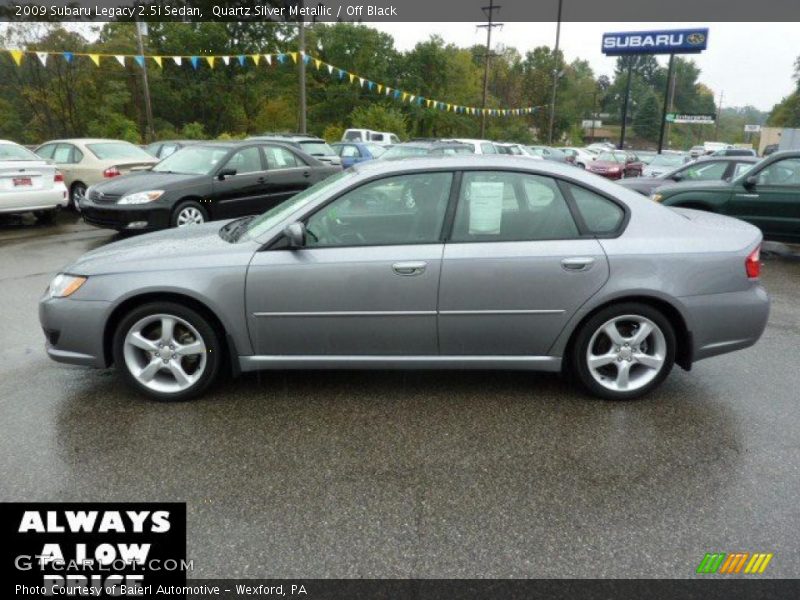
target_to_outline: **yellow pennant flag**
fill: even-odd
[[[17,66],[21,66],[21,62],[24,52],[20,50],[12,50],[8,51],[10,52],[12,58]]]
[[[409,95],[405,92],[403,92],[402,95],[402,101],[405,101],[408,96]]]
[[[158,66],[159,67],[161,68],[162,66],[162,57],[160,56],[154,56],[152,57]]]
[[[291,52],[289,53],[294,63],[297,63],[298,52]]]
[[[315,65],[317,70],[319,70],[322,63],[323,62],[319,59],[314,59]]]
[[[100,63],[100,56],[97,54],[88,54],[89,58],[95,63],[95,65],[99,67]]]
[[[253,60],[255,65],[258,66],[261,58],[261,55],[259,54],[254,54],[250,56]]]
[[[352,73],[349,73],[349,81],[352,83],[354,81],[355,77],[356,76]]]
[[[213,70],[214,66],[215,56],[206,56],[205,58],[207,61],[211,69],[212,68]]]
[[[450,111],[451,105],[452,104],[447,103],[446,106],[446,110],[449,111]]]
[[[382,84],[378,84],[377,87],[378,94],[379,93],[381,93],[383,88]]]

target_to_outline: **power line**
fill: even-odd
[[[490,62],[492,56],[491,47],[491,35],[493,28],[498,27],[502,28],[503,24],[494,22],[494,11],[499,11],[502,6],[494,4],[494,0],[490,0],[489,5],[481,8],[487,18],[487,24],[476,26],[479,28],[486,28],[487,32],[487,37],[485,57],[485,64],[482,103],[482,109],[485,109],[487,105]],[[480,136],[482,139],[485,135],[486,115],[485,110],[481,114],[481,119]]]

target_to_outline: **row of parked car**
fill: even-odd
[[[104,228],[141,231],[183,226],[263,212],[333,174],[360,162],[426,156],[451,156],[463,154],[512,155],[537,161],[546,160],[572,165],[617,182],[627,188],[661,202],[727,213],[728,204],[747,204],[756,215],[736,214],[760,226],[768,236],[793,241],[800,223],[800,159],[778,153],[778,164],[752,181],[744,175],[760,173],[758,157],[721,151],[694,159],[690,153],[617,150],[609,144],[595,144],[584,148],[535,146],[476,139],[420,139],[398,144],[386,134],[381,141],[355,139],[349,129],[341,142],[330,144],[317,137],[297,134],[263,134],[238,142],[174,140],[157,142],[143,148],[123,141],[100,139],[69,139],[48,141],[32,151],[10,141],[0,141],[0,212],[32,212],[41,220],[50,220],[59,208],[71,206],[82,213],[85,222]],[[732,189],[733,182],[742,182],[741,189]]]

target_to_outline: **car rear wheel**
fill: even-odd
[[[646,394],[657,386],[667,377],[674,363],[676,348],[676,337],[669,320],[659,311],[647,305],[638,303],[624,303],[607,307],[587,321],[580,331],[572,347],[571,366],[581,384],[593,395],[610,400],[627,400]]]
[[[208,213],[197,201],[185,201],[178,205],[173,212],[172,223],[172,227],[183,227],[193,225],[202,224],[208,221]]]
[[[87,188],[84,184],[80,182],[76,182],[71,186],[70,193],[70,202],[69,207],[76,210],[80,210],[79,206],[81,201],[85,198]]]
[[[161,401],[182,401],[198,396],[213,382],[219,371],[221,349],[218,336],[207,320],[196,311],[175,303],[164,302],[147,304],[133,310],[123,318],[116,330],[113,342],[113,351],[115,364],[129,385],[152,398]]]

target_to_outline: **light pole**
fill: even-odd
[[[548,142],[551,146],[553,142],[553,137],[555,114],[556,95],[560,69],[559,68],[560,64],[559,57],[560,34],[562,7],[563,0],[558,0],[557,28],[554,54],[555,64],[553,70],[553,84],[550,117],[548,138]]]

